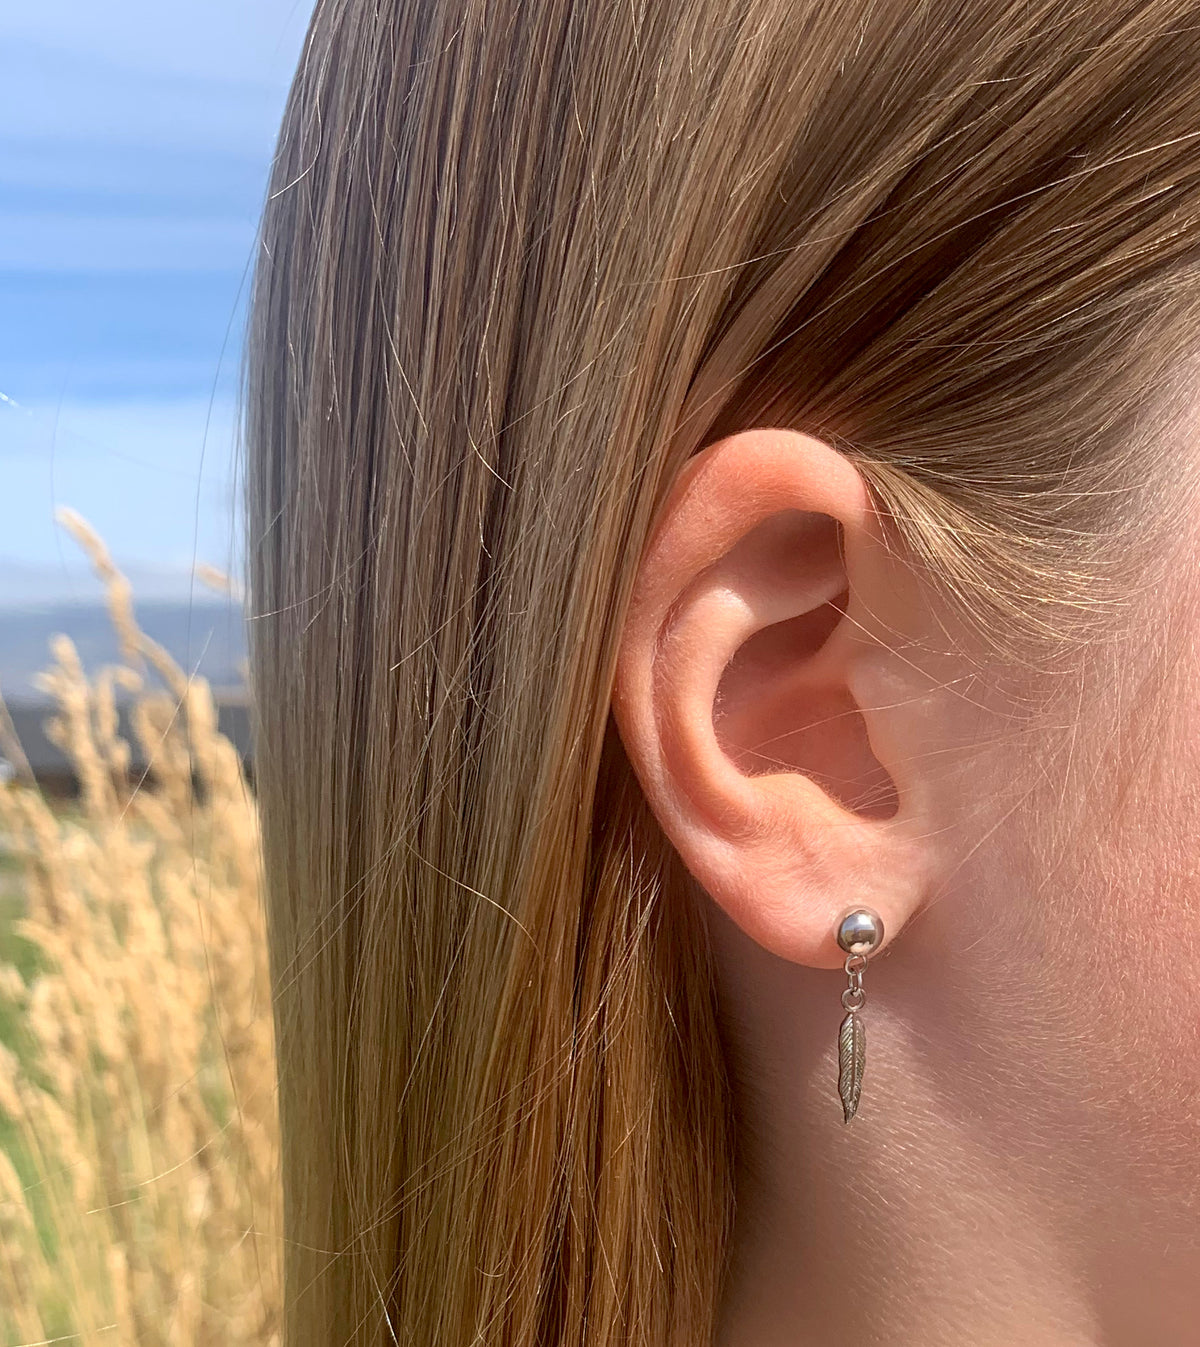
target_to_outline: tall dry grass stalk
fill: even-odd
[[[15,744],[3,750],[17,765],[16,779],[0,789],[0,858],[22,909],[8,956],[0,959],[0,1345],[58,1341],[137,1347],[255,1347],[279,1342],[277,1132],[272,1034],[255,812],[235,746],[220,733],[208,684],[184,671],[136,626],[128,584],[91,530],[74,514],[62,520],[86,551],[104,582],[123,662],[88,677],[69,638],[58,637],[42,685],[54,701],[53,735],[81,782],[77,807],[54,807],[28,777]],[[131,698],[132,744],[121,735],[118,706]],[[136,756],[151,765],[148,774],[131,768]]]

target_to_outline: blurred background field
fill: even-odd
[[[0,862],[0,1347],[56,1341],[108,1344],[266,1344],[276,1341],[275,1138],[272,1055],[254,811],[245,771],[244,633],[237,583],[215,591],[196,570],[201,559],[236,577],[240,570],[236,436],[241,337],[256,230],[280,115],[312,0],[46,0],[0,7],[0,443]],[[74,540],[54,522],[66,504],[93,522],[138,597],[136,625],[125,583],[78,517],[66,515]]]
[[[0,1344],[70,1342],[229,1347],[278,1342],[277,1147],[271,1024],[255,815],[240,750],[218,729],[216,704],[207,680],[188,674],[136,624],[129,586],[81,519],[66,517],[104,583],[120,659],[87,671],[68,636],[53,641],[53,662],[36,685],[48,697],[48,733],[69,765],[77,791],[49,796],[37,780],[5,714],[0,714],[0,743],[7,779],[0,789]]]

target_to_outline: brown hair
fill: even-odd
[[[688,454],[734,428],[774,422],[825,436],[859,463],[898,542],[1005,649],[1068,649],[1118,606],[1134,550],[1154,534],[1163,400],[1195,352],[1200,191],[1198,7],[1175,0],[988,0],[976,4],[798,0],[320,0],[288,105],[261,239],[248,385],[252,644],[284,1144],[287,1329],[289,1347],[358,1343],[695,1346],[711,1338],[731,1201],[729,1109],[706,946],[679,862],[648,815],[607,715],[622,609],[659,503]]]

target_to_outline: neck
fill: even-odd
[[[738,1131],[736,1216],[717,1347],[795,1347],[849,1341],[907,1347],[969,1343],[973,1347],[1134,1347],[1159,1334],[1187,1334],[1191,1279],[1172,1287],[1169,1241],[1147,1241],[1120,1195],[1135,1179],[1098,1160],[1090,1115],[1069,1089],[1059,1098],[1030,1083],[1029,1053],[1014,1050],[1039,1030],[1007,1019],[1000,1034],[983,1014],[985,972],[936,957],[923,966],[907,941],[872,963],[866,978],[867,1063],[859,1114],[846,1126],[835,1086],[841,974],[804,969],[769,956],[717,914],[713,927]],[[1195,1257],[1190,1247],[1175,1273]]]

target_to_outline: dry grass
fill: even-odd
[[[87,676],[69,639],[58,638],[43,685],[55,701],[54,736],[71,760],[83,788],[77,806],[55,808],[23,774],[0,790],[0,900],[20,906],[0,954],[0,1347],[58,1340],[111,1347],[262,1347],[279,1341],[277,1146],[273,1054],[255,813],[236,750],[219,732],[208,685],[187,675],[136,626],[127,583],[83,521],[68,515],[63,521],[88,552],[105,585],[123,653],[121,666]],[[118,732],[119,697],[133,698],[133,740],[152,769],[144,781],[131,768],[131,747]]]

